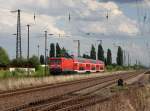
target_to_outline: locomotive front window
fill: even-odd
[[[61,64],[61,60],[59,59],[54,59],[56,60],[52,60],[51,59],[50,64]]]

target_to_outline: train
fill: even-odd
[[[95,60],[82,58],[74,58],[58,57],[59,58],[55,57],[51,57],[53,58],[49,58],[49,66],[48,64],[50,71],[50,73],[53,74],[58,74],[67,72],[67,73],[71,72],[80,73],[86,73],[86,72],[90,73],[93,72],[91,73],[98,72],[104,72],[105,66],[104,62],[99,60]]]

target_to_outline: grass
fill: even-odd
[[[138,66],[140,67],[134,66],[123,66],[113,65],[109,65],[107,66],[106,67],[106,71],[110,72],[124,70],[125,71],[132,70],[143,69],[143,67]]]
[[[109,100],[101,103],[97,104],[94,106],[88,108],[88,111],[150,111],[150,86],[148,85],[144,87],[143,87],[128,89],[124,90],[126,91],[121,91],[117,92],[117,95]],[[120,88],[119,89],[120,91]]]
[[[112,74],[116,74],[120,73],[120,71],[118,72],[107,72],[103,73],[87,74],[82,74],[68,75],[52,76],[48,76],[46,75],[45,77],[44,73],[41,73],[45,70],[44,69],[40,69],[42,70],[39,70],[33,74],[29,77],[30,76],[23,76],[11,77],[12,75],[8,77],[8,76],[4,78],[1,78],[0,81],[0,90],[6,90],[15,89],[27,87],[31,86],[35,86],[45,84],[58,83],[68,81],[83,79],[88,78],[103,76],[111,75]],[[5,73],[8,71],[4,72],[2,70],[1,72]]]
[[[115,86],[110,88],[111,92],[115,92],[113,93],[117,92],[124,91],[129,89],[128,86],[124,85],[125,86]]]
[[[45,76],[45,72],[44,71],[45,69],[41,67],[39,67],[37,71],[36,69],[36,72],[30,72],[29,76],[28,73],[28,72],[17,69],[16,70],[11,72],[8,70],[1,70],[0,73],[0,79],[13,78],[20,78],[35,77],[41,77],[51,75],[49,74],[49,70],[47,68],[47,72]]]
[[[49,76],[50,75],[49,70],[47,67],[47,72],[45,75],[45,71],[44,67],[41,67],[39,66],[36,71],[37,72],[33,72],[28,75],[27,72],[19,70],[19,69],[15,71],[11,72],[7,71],[9,70],[4,71],[0,71],[0,79],[11,78],[15,78],[30,77],[40,77]],[[106,67],[106,72],[110,72],[123,71],[134,70],[134,68],[132,67],[119,66],[115,65],[111,65]],[[91,73],[86,73],[86,75],[90,74]]]

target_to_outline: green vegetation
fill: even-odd
[[[26,59],[22,58],[23,59],[14,59],[10,62],[10,66],[13,67],[26,67],[27,65],[28,64]]]
[[[90,56],[86,54],[85,55],[84,53],[82,57],[88,59],[90,59]]]
[[[9,57],[6,51],[1,47],[0,48],[0,64],[3,68],[4,66],[6,71],[0,70],[0,78],[20,77],[39,77],[48,76],[49,74],[49,70],[47,66],[47,71],[45,75],[45,68],[40,66],[40,64],[44,64],[45,63],[45,59],[43,55],[40,56],[40,60],[37,56],[33,55],[31,58],[30,57],[28,62],[27,59],[24,58],[18,59],[9,60]],[[97,57],[98,55],[98,60],[101,60],[105,62],[106,67],[106,71],[112,71],[129,70],[133,70],[140,69],[144,68],[144,67],[140,65],[136,65],[127,67],[128,66],[123,66],[123,52],[121,47],[118,47],[117,60],[116,58],[117,64],[112,64],[112,54],[110,49],[107,50],[107,55],[106,59],[104,56],[104,52],[103,48],[101,44],[99,44],[98,48],[98,52]],[[70,57],[70,56],[65,48],[61,48],[57,42],[56,47],[53,42],[50,46],[50,57],[54,57],[55,55],[55,49],[56,51],[56,57]],[[90,55],[83,54],[83,57],[85,58],[94,59],[95,61],[96,57],[96,50],[93,44],[91,47]],[[35,68],[35,72],[30,72],[28,75],[28,72],[20,70],[19,68],[31,68]],[[10,67],[18,68],[17,70],[10,72],[7,70],[6,70],[9,66]]]
[[[0,48],[0,64],[3,65],[8,65],[10,61],[9,58],[9,57],[6,51],[1,47]]]
[[[92,43],[90,54],[91,59],[96,60],[96,53],[94,45]]]
[[[112,63],[112,57],[111,50],[109,48],[107,51],[107,56],[106,63],[107,65],[111,65]]]
[[[110,88],[111,92],[115,92],[113,93],[117,92],[124,91],[129,89],[127,85],[123,85],[125,86],[114,86]]]
[[[49,71],[47,68],[47,73],[45,76],[44,69],[46,68],[42,67],[39,66],[38,68],[39,69],[34,72],[31,72],[29,76],[26,71],[24,71],[17,69],[16,70],[11,72],[7,70],[1,70],[0,73],[0,78],[4,79],[5,78],[14,78],[12,77],[16,78],[29,77],[41,77],[48,76],[49,75]]]
[[[106,71],[110,72],[111,70],[112,72],[115,71],[125,70],[123,71],[131,70],[135,70],[139,69],[138,70],[147,68],[141,65],[127,66],[120,66],[116,64],[111,64],[113,65],[107,65],[106,67]]]
[[[51,57],[55,57],[55,44],[53,43],[50,44],[50,49],[49,56]]]
[[[119,45],[118,49],[116,61],[119,66],[122,66],[123,64],[123,52],[121,47]]]
[[[40,64],[40,62],[37,56],[33,55],[31,58],[30,57],[28,62],[27,59],[22,58],[20,59],[13,59],[10,64],[11,67],[26,67],[35,68],[37,71]]]
[[[32,66],[30,67],[34,67],[37,71],[38,70],[40,63],[40,62],[37,56],[34,55],[29,59],[28,64]]]
[[[40,64],[44,64],[45,62],[44,55],[40,55]]]
[[[60,57],[61,55],[61,49],[58,43],[56,45],[56,57]]]
[[[4,78],[2,79],[6,78],[10,78],[15,77],[16,78],[23,77],[27,76],[27,73],[24,71],[18,69],[15,71],[9,72],[8,70],[4,71],[0,71],[0,78]]]
[[[104,61],[105,60],[103,47],[102,46],[100,43],[98,46],[98,52],[97,57],[98,55],[98,60]]]

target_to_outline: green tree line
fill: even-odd
[[[18,67],[21,66],[21,67],[28,66],[29,66],[30,63],[30,67],[36,67],[36,69],[39,64],[43,64],[45,63],[45,59],[43,55],[39,56],[41,57],[39,58],[36,56],[32,56],[29,60],[28,62],[25,58],[24,60],[24,58],[20,59],[17,60],[17,59],[10,60],[8,55],[6,51],[7,50],[4,50],[1,46],[0,48],[0,65],[6,65]],[[96,55],[97,57],[97,59],[102,61],[105,62],[106,65],[112,65],[112,56],[111,49],[107,49],[107,54],[105,58],[104,51],[104,50],[101,44],[98,45],[98,47],[97,52],[95,47],[92,43],[91,47],[90,54],[91,55],[85,54],[84,53],[82,57],[85,58],[96,60]],[[70,58],[71,56],[64,47],[61,48],[58,43],[54,44],[55,43],[51,43],[50,46],[49,57],[65,57]],[[118,65],[122,66],[123,64],[123,52],[121,47],[119,45],[118,49],[116,61],[117,65]]]

